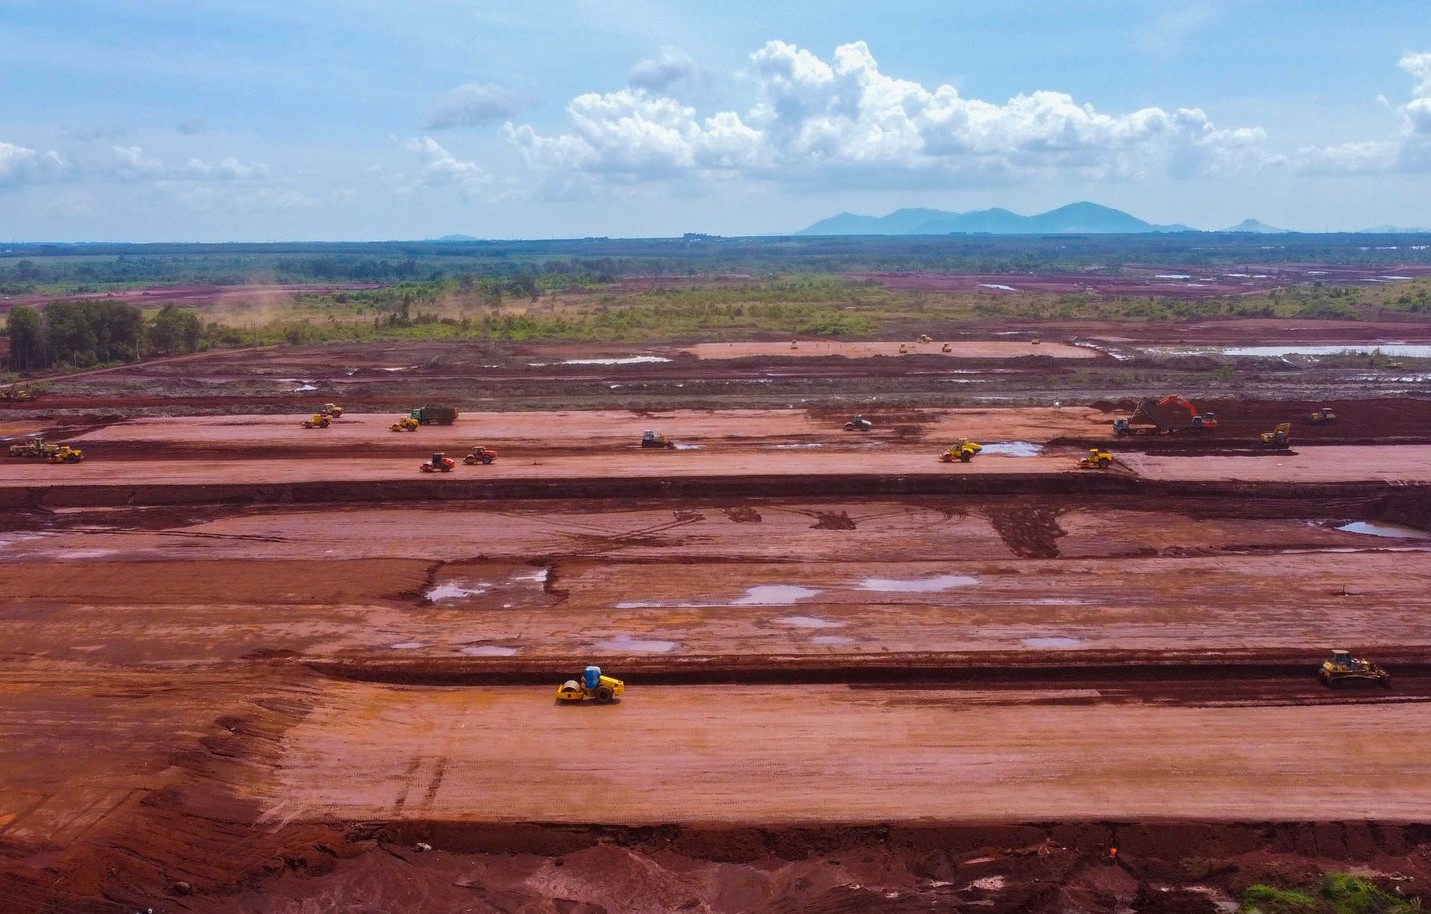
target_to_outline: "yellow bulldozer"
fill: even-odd
[[[1387,671],[1371,661],[1355,657],[1348,650],[1332,650],[1327,660],[1323,662],[1317,673],[1318,679],[1326,686],[1335,687],[1345,684],[1369,683],[1389,688],[1391,684],[1390,676]]]
[[[331,419],[329,416],[322,413],[315,413],[310,419],[302,421],[302,427],[307,429],[320,428],[326,429],[330,427]]]
[[[420,424],[418,420],[409,416],[404,416],[390,426],[390,431],[397,432],[416,432]]]
[[[665,434],[657,432],[653,430],[644,430],[640,444],[641,448],[655,448],[672,449],[676,448],[675,442],[669,439]]]
[[[1259,442],[1262,447],[1267,448],[1284,449],[1290,447],[1290,438],[1291,422],[1284,422],[1277,425],[1273,431],[1260,433]]]
[[[57,463],[76,464],[84,461],[82,450],[73,448],[66,444],[58,446],[56,451],[50,454],[47,459],[51,463]]]
[[[948,447],[945,452],[940,455],[940,462],[952,462],[956,461],[966,463],[970,462],[974,456],[982,450],[982,446],[966,438],[962,438]]]
[[[615,678],[604,675],[599,666],[587,666],[584,670],[581,678],[566,681],[558,687],[556,695],[558,703],[579,703],[590,699],[602,704],[609,703],[619,698],[624,693],[624,682]]]
[[[1090,449],[1088,456],[1080,459],[1078,463],[1078,468],[1088,468],[1105,469],[1111,465],[1116,459],[1111,452],[1096,447]]]
[[[32,399],[33,395],[29,388],[18,385],[12,385],[0,389],[0,401],[28,401]]]

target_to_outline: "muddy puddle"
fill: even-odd
[[[508,657],[517,655],[520,651],[514,647],[490,644],[478,644],[476,645],[468,645],[460,648],[460,653],[470,656],[491,657]]]
[[[931,577],[912,579],[867,578],[859,582],[859,588],[866,591],[897,593],[920,593],[939,592],[958,587],[972,586],[978,583],[978,578],[968,575],[941,575]]]
[[[645,638],[638,638],[624,634],[619,634],[612,638],[596,643],[593,647],[597,650],[614,652],[667,653],[673,651],[679,646],[679,641]]]
[[[448,566],[423,593],[424,597],[433,604],[447,608],[460,606],[465,603],[488,608],[528,608],[549,606],[560,602],[561,596],[548,592],[550,570],[546,568],[533,568],[522,566],[515,568],[484,568],[480,575],[470,566]]]
[[[998,455],[1016,457],[1034,457],[1041,456],[1044,452],[1043,447],[1037,444],[1021,441],[1015,441],[990,444],[984,445],[981,454],[986,455]]]
[[[822,591],[797,585],[773,584],[752,586],[745,589],[743,596],[731,600],[702,602],[687,601],[677,602],[643,601],[628,601],[616,603],[615,608],[620,610],[682,608],[714,608],[738,606],[777,606],[792,605],[798,601],[819,595]]]
[[[1068,649],[1081,647],[1083,643],[1082,639],[1067,637],[1033,637],[1022,639],[1022,643],[1025,647],[1040,649]]]
[[[847,623],[824,619],[818,617],[793,615],[780,617],[773,620],[775,623],[799,628],[814,629],[821,629],[845,627]]]
[[[1376,521],[1359,521],[1339,526],[1335,529],[1343,532],[1387,538],[1400,539],[1431,539],[1431,535],[1420,529]]]

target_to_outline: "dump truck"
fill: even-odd
[[[315,413],[310,419],[304,420],[301,424],[303,428],[309,429],[320,428],[325,429],[330,427],[331,421],[330,417],[321,413]]]
[[[431,459],[420,464],[420,471],[426,473],[437,472],[441,472],[445,473],[450,472],[455,468],[456,462],[451,458],[447,458],[444,453],[439,452],[433,454]]]
[[[1091,468],[1104,469],[1110,466],[1116,459],[1112,453],[1099,448],[1091,448],[1088,456],[1080,459],[1078,463],[1078,468]]]
[[[415,432],[419,429],[419,424],[418,420],[409,416],[404,416],[390,426],[390,431],[397,432],[401,432],[406,431],[411,432]]]
[[[411,411],[409,417],[422,425],[434,424],[439,425],[451,425],[458,416],[458,412],[455,408],[442,406],[424,406]]]
[[[1159,399],[1145,398],[1138,403],[1131,417],[1114,419],[1112,424],[1113,430],[1118,436],[1151,435],[1166,435],[1181,431],[1208,432],[1214,431],[1219,423],[1214,412],[1200,413],[1195,405],[1179,395],[1170,395]]]
[[[1329,425],[1338,423],[1338,416],[1332,407],[1328,406],[1324,406],[1319,409],[1312,411],[1308,420],[1310,425]]]
[[[1284,449],[1290,447],[1290,436],[1291,422],[1284,422],[1277,425],[1273,431],[1260,433],[1259,442],[1262,447],[1274,449]]]
[[[652,430],[644,430],[640,444],[641,448],[675,448],[676,444],[665,435]]]
[[[480,463],[486,465],[492,464],[499,454],[495,451],[482,446],[478,446],[473,448],[471,452],[463,457],[463,463],[467,465],[474,465]]]
[[[586,666],[580,679],[568,680],[558,687],[556,695],[558,703],[579,703],[591,698],[599,703],[609,703],[620,697],[624,691],[624,682],[603,674],[599,666]]]
[[[46,459],[59,450],[59,445],[46,443],[43,437],[36,437],[17,444],[12,444],[8,450],[11,457]]]
[[[872,429],[874,423],[861,415],[857,415],[850,420],[844,425],[844,430],[849,431],[868,431]]]
[[[940,462],[952,462],[957,461],[965,463],[970,462],[975,455],[982,450],[982,446],[966,438],[962,438],[948,447],[945,452],[940,455]]]
[[[1344,684],[1370,683],[1389,688],[1391,683],[1390,676],[1386,670],[1366,659],[1354,657],[1349,650],[1332,650],[1327,660],[1323,662],[1317,673],[1318,679],[1327,687],[1337,687]]]
[[[53,463],[57,463],[76,464],[84,461],[84,457],[82,451],[76,448],[72,448],[67,444],[61,444],[56,451],[48,455],[48,462]]]

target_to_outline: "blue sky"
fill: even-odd
[[[428,238],[454,232],[496,238],[779,233],[843,211],[881,215],[905,205],[965,211],[998,205],[1029,214],[1084,199],[1114,206],[1154,222],[1218,229],[1250,217],[1305,232],[1431,223],[1431,11],[1423,0],[1199,0],[1026,0],[690,2],[548,0],[542,2],[279,0],[0,0],[0,238],[7,240],[343,240]]]

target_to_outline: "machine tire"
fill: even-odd
[[[614,693],[611,687],[603,685],[597,688],[595,692],[595,698],[598,703],[608,703],[612,701],[614,697]]]
[[[1097,462],[1097,466],[1100,468],[1106,468],[1111,464],[1111,460],[1108,458],[1100,458]]]
[[[959,456],[959,461],[965,463],[969,463],[972,459],[972,454],[968,452],[962,452]]]
[[[485,455],[481,458],[481,462],[485,465],[489,465],[493,463],[493,457],[489,455]]]

